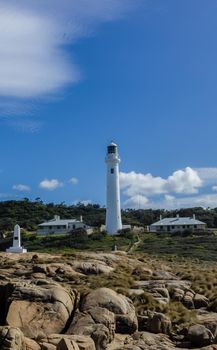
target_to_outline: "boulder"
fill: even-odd
[[[121,350],[176,350],[177,348],[167,336],[163,334],[155,334],[147,332],[138,332],[133,335],[134,336],[129,337],[125,336],[120,337],[120,335],[116,334],[114,341],[107,349],[108,350],[112,350],[116,349]]]
[[[105,308],[100,307],[96,307],[89,310],[89,313],[91,317],[94,321],[96,323],[105,325],[109,330],[111,338],[115,337],[114,336],[115,330],[115,317],[113,313],[107,309]]]
[[[65,339],[70,340],[71,343],[76,343],[78,346],[80,350],[95,350],[95,346],[94,342],[89,336],[73,335],[54,334],[50,334],[52,335],[49,335],[45,338],[40,340],[39,344],[41,345],[45,343],[52,345],[56,348],[62,339]]]
[[[39,344],[35,341],[31,339],[25,337],[26,350],[41,350],[41,348]]]
[[[140,289],[128,289],[127,291],[127,295],[130,297],[140,296],[144,294],[144,290]]]
[[[210,300],[203,295],[199,294],[195,294],[194,299],[194,305],[196,309],[202,308],[204,307],[208,307],[209,301]]]
[[[201,309],[199,310],[197,310],[197,317],[198,323],[203,325],[211,331],[215,339],[214,342],[217,343],[217,313],[209,312],[205,310]]]
[[[150,269],[146,267],[140,266],[138,266],[133,270],[132,275],[137,276],[147,277],[151,277],[153,275],[153,271]]]
[[[183,305],[187,308],[190,309],[194,309],[194,305],[193,296],[192,294],[187,294],[187,292],[184,296],[183,300],[182,301]]]
[[[138,322],[138,330],[141,331],[147,331],[147,325],[149,317],[146,315],[139,315],[137,316]]]
[[[176,301],[182,301],[185,293],[183,289],[178,288],[174,288],[171,293],[171,298]]]
[[[45,342],[46,343],[42,343],[41,346],[41,350],[56,350],[56,346],[53,345]]]
[[[26,348],[24,336],[20,329],[19,328],[9,327],[1,327],[0,330],[0,349],[3,350],[26,350]]]
[[[74,318],[73,321],[68,330],[67,333],[70,334],[86,335],[91,336],[95,343],[96,349],[106,349],[107,345],[113,340],[115,332],[115,317],[113,313],[108,310],[104,308],[99,307],[95,307],[83,313],[77,313]]]
[[[33,273],[41,273],[46,274],[47,272],[47,265],[45,264],[36,264],[38,265],[33,265],[32,269],[33,271]]]
[[[9,303],[9,307],[6,319],[7,325],[20,328],[26,337],[33,338],[42,337],[51,333],[59,333],[63,331],[70,316],[76,304],[77,296],[75,292],[69,292],[59,285],[54,284],[36,285],[30,284],[24,287],[22,284],[14,285],[14,290],[8,301]]]
[[[153,312],[152,313],[150,312],[148,316],[147,325],[147,330],[153,333],[157,333],[170,334],[171,328],[171,322],[169,318],[168,317],[161,313]]]
[[[136,315],[134,306],[131,300],[123,295],[119,294],[112,290],[108,288],[100,288],[90,292],[84,299],[81,305],[81,311],[86,312],[96,307],[100,307],[105,308],[111,312],[115,314],[116,328],[116,333],[122,333],[131,334],[135,332],[138,328],[138,323]]]
[[[155,291],[161,295],[163,297],[168,299],[169,301],[170,298],[168,290],[165,288],[155,288]]]
[[[82,273],[86,275],[95,274],[93,275],[102,274],[107,274],[113,271],[114,269],[110,266],[106,265],[106,264],[96,261],[94,262],[76,262],[73,267],[76,272]]]
[[[204,346],[210,345],[213,341],[214,337],[211,331],[204,326],[205,325],[195,324],[197,325],[190,326],[188,330],[188,334],[187,337],[190,342],[193,346],[203,347]]]
[[[77,344],[72,340],[66,338],[62,338],[58,344],[56,348],[56,350],[79,350],[79,348]]]
[[[107,349],[107,345],[111,342],[111,340],[108,328],[103,325],[97,324],[96,324],[92,326],[91,333],[91,337],[93,340],[95,344],[96,349],[99,350]]]

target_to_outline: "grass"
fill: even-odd
[[[81,251],[85,250],[90,251],[111,251],[115,243],[120,250],[126,251],[129,247],[131,243],[131,239],[126,237],[115,237],[103,234],[85,237],[86,236],[78,237],[71,237],[67,235],[38,236],[34,234],[30,235],[28,234],[23,237],[23,245],[30,251],[40,252],[55,253],[68,253],[72,252],[76,250]]]
[[[175,258],[188,258],[206,261],[217,261],[217,236],[191,236],[187,237],[173,236],[166,234],[145,233],[139,235],[140,242],[133,250],[133,252],[142,252],[156,257]],[[33,233],[25,233],[22,238],[24,246],[30,251],[54,253],[69,253],[75,251],[81,251],[85,250],[90,251],[101,251],[108,252],[112,250],[115,243],[119,250],[128,251],[134,241],[137,240],[137,234],[135,237],[129,236],[111,236],[100,233],[87,237],[83,236],[71,237],[67,235],[60,235],[40,236]],[[0,249],[4,250],[2,244],[5,245],[5,241],[0,243]],[[11,242],[7,241],[9,246]]]
[[[142,251],[149,254],[157,256],[172,257],[186,258],[189,257],[193,259],[197,259],[207,261],[217,261],[217,236],[194,236],[186,237],[174,236],[162,234],[155,234],[151,233],[142,236],[142,242],[137,248],[137,252]]]

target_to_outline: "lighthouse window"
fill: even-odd
[[[114,146],[108,146],[108,152],[109,154],[116,153],[116,147]]]
[[[111,174],[114,174],[114,168],[111,168]]]

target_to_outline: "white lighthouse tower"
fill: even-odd
[[[112,142],[112,143],[108,145],[107,150],[106,160],[107,166],[107,198],[106,221],[106,230],[109,234],[113,235],[117,233],[118,231],[122,229],[121,211],[120,206],[120,196],[119,173],[119,167],[120,159],[118,153],[118,148],[116,144]]]

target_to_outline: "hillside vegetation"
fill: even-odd
[[[18,223],[22,227],[27,230],[35,230],[38,224],[44,221],[51,219],[56,215],[58,215],[62,218],[78,218],[82,215],[85,222],[92,226],[99,226],[105,223],[105,208],[101,207],[97,204],[90,204],[86,206],[82,204],[72,205],[66,205],[65,203],[57,204],[51,203],[45,204],[39,199],[31,201],[26,198],[19,201],[6,201],[0,202],[0,232],[14,229],[14,225]],[[211,228],[217,227],[217,208],[206,210],[197,206],[197,208],[182,209],[173,211],[163,210],[154,210],[150,209],[142,210],[127,209],[122,211],[122,215],[123,223],[127,224],[147,226],[151,224],[159,219],[160,213],[165,217],[172,217],[178,214],[181,216],[191,216],[196,215],[196,218],[207,223],[208,227]]]

